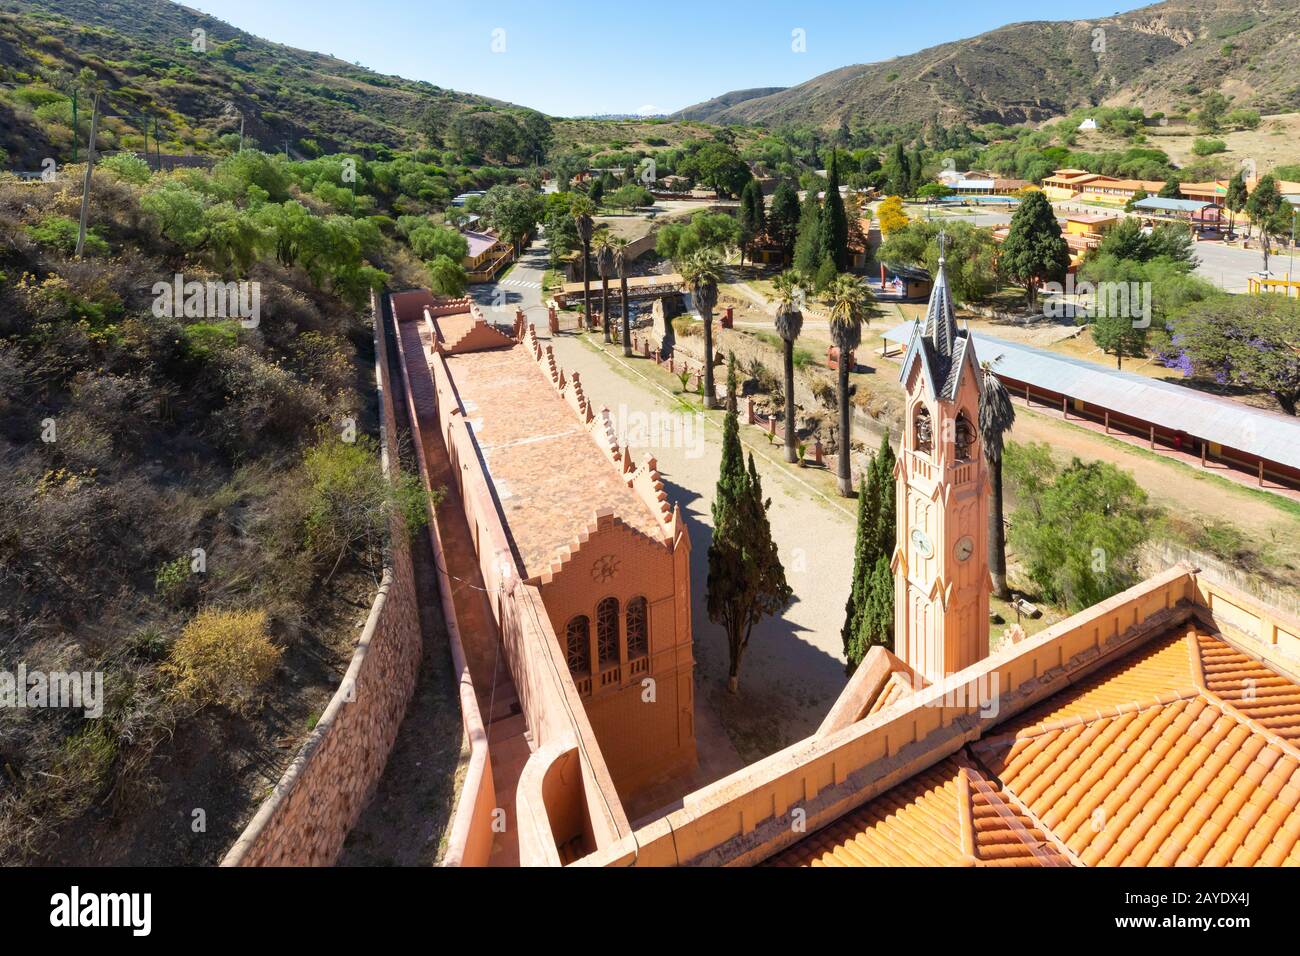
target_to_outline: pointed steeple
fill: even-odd
[[[954,309],[946,275],[946,236],[942,231],[938,237],[939,249],[938,271],[933,286],[928,306],[924,331],[924,335],[929,341],[936,355],[948,360],[953,356],[958,336],[958,331]]]

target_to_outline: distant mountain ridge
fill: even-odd
[[[1149,111],[1188,108],[1207,90],[1220,89],[1238,105],[1275,113],[1300,109],[1300,0],[1168,0],[1132,12],[1090,20],[1019,23],[887,61],[841,68],[787,89],[734,91],[681,111],[673,116],[723,124],[813,124],[825,127],[922,122],[938,117],[945,121],[1019,123],[1041,121],[1081,107],[1100,105],[1141,105]]]
[[[207,134],[239,130],[231,112],[244,116],[246,136],[272,150],[309,138],[327,151],[381,144],[398,149],[422,145],[421,126],[431,107],[439,107],[443,121],[462,110],[522,109],[504,102],[379,73],[329,55],[300,50],[256,37],[208,14],[165,0],[11,0],[0,3],[0,84],[18,88],[54,74],[74,75],[84,66],[94,69],[115,93],[113,107],[119,113],[160,117],[165,127],[181,128],[196,141],[188,145],[201,149]],[[15,157],[51,155],[38,129],[10,112],[0,105],[0,146]],[[208,52],[193,50],[199,29]]]
[[[752,100],[770,96],[786,91],[787,87],[762,87],[730,92],[672,114],[673,119],[700,120],[710,115]]]

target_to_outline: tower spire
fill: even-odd
[[[941,230],[938,237],[939,250],[938,269],[928,307],[924,333],[937,355],[945,359],[950,359],[954,352],[958,334],[954,308],[946,274],[946,233]]]

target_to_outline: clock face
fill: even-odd
[[[969,559],[973,553],[974,549],[974,542],[972,537],[967,536],[960,539],[956,544],[954,550],[954,556],[959,562],[963,562]]]
[[[911,541],[921,555],[926,558],[932,557],[933,549],[930,539],[927,535],[921,528],[915,528],[911,534]]]

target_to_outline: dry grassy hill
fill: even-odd
[[[879,63],[845,67],[784,90],[760,96],[734,92],[680,112],[679,117],[716,122],[836,126],[918,122],[934,119],[1012,124],[1042,120],[1082,106],[1140,104],[1149,111],[1190,106],[1205,90],[1220,89],[1238,105],[1273,113],[1300,109],[1300,0],[1169,0],[1128,13],[1091,20],[1021,23]]]

